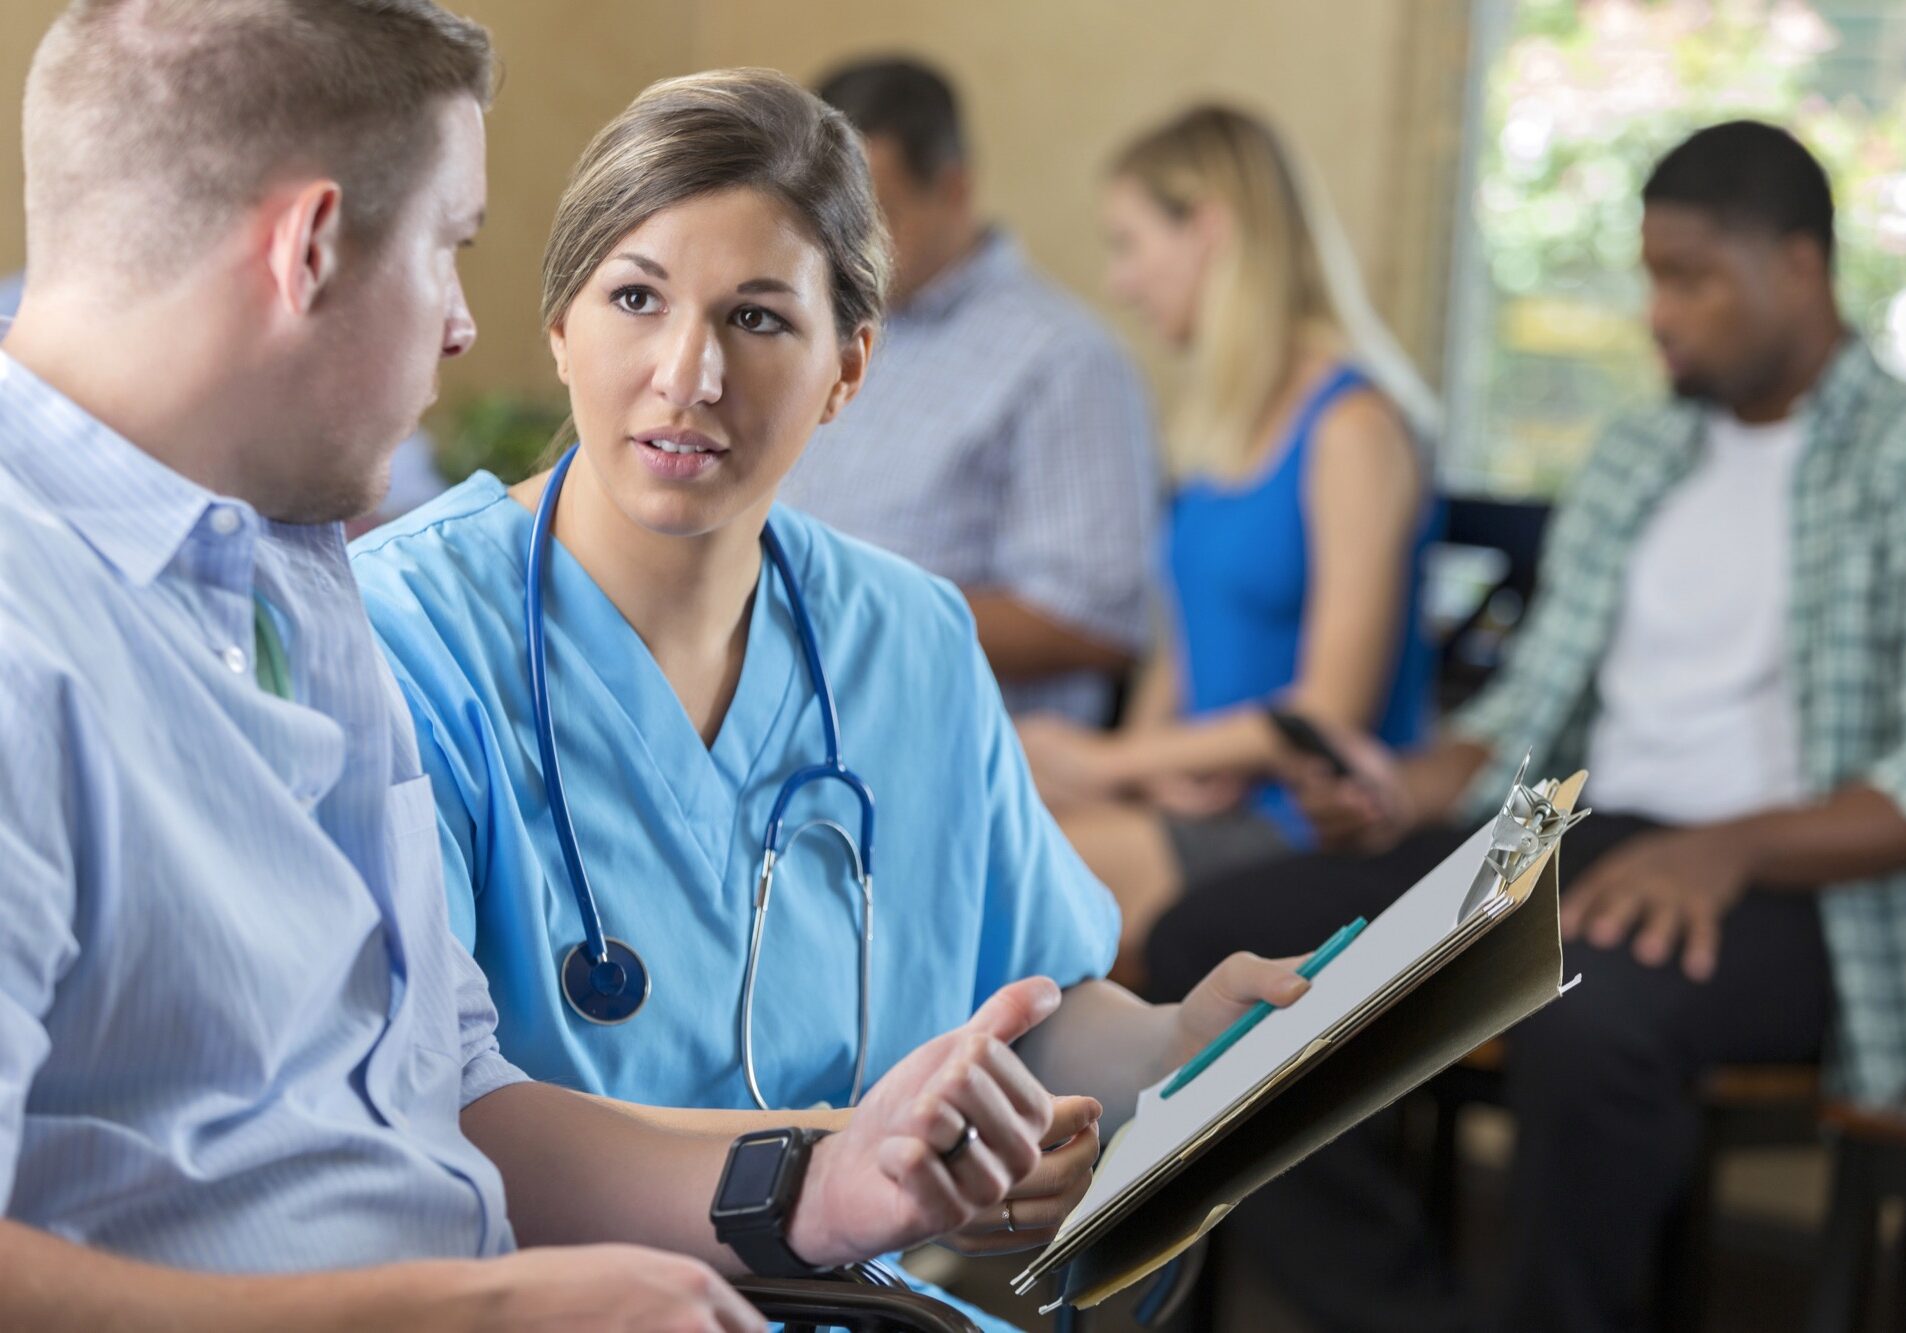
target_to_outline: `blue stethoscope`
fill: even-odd
[[[742,992],[739,1041],[748,1089],[759,1109],[770,1109],[757,1080],[751,1031],[757,972],[777,861],[802,834],[813,828],[831,829],[845,844],[861,896],[860,971],[858,1042],[849,1105],[859,1102],[869,1047],[873,905],[874,802],[870,789],[841,759],[838,720],[807,608],[783,548],[771,526],[763,526],[762,543],[785,588],[821,716],[826,749],[825,761],[796,770],[780,787],[765,832]],[[532,707],[548,803],[586,939],[569,950],[560,969],[563,997],[580,1018],[599,1025],[615,1025],[629,1020],[647,1000],[652,982],[646,964],[628,943],[605,935],[564,794],[550,709],[544,628],[543,589],[553,518],[561,488],[578,449],[573,444],[554,467],[536,512],[528,548],[525,611]],[[792,799],[803,787],[825,780],[841,781],[855,795],[862,815],[859,844],[841,824],[829,819],[812,819],[783,838],[784,815]]]

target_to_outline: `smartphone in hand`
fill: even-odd
[[[1324,761],[1338,778],[1352,777],[1352,768],[1315,726],[1301,715],[1273,708],[1267,711],[1267,716],[1289,744],[1300,753],[1316,757]]]

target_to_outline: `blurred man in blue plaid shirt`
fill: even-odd
[[[1588,768],[1591,818],[1561,853],[1566,969],[1584,984],[1510,1033],[1504,1093],[1518,1123],[1497,1328],[1593,1331],[1639,1329],[1648,1315],[1648,1281],[1670,1216],[1692,1182],[1701,1130],[1694,1088],[1715,1065],[1827,1061],[1837,1091],[1869,1102],[1906,1100],[1906,392],[1843,322],[1833,294],[1833,200],[1822,168],[1790,134],[1769,125],[1737,121],[1701,131],[1663,158],[1642,192],[1650,325],[1676,400],[1620,419],[1606,432],[1553,518],[1535,599],[1502,672],[1427,751],[1398,760],[1344,736],[1359,771],[1349,782],[1320,774],[1300,796],[1325,840],[1375,856],[1310,858],[1193,894],[1152,936],[1152,975],[1166,987],[1217,950],[1311,946],[1349,915],[1376,912],[1449,853],[1500,802],[1525,752],[1538,776]],[[1469,1327],[1459,1313],[1445,1320],[1415,1201],[1354,1134],[1268,1192],[1258,1254],[1333,1329]]]

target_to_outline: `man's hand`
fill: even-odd
[[[1401,764],[1395,754],[1377,740],[1351,729],[1314,722],[1326,740],[1351,770],[1347,776],[1338,776],[1327,762],[1313,756],[1300,756],[1287,775],[1288,788],[1325,849],[1377,853],[1395,845],[1413,826],[1416,816]]]
[[[508,1333],[553,1328],[580,1328],[641,1333],[762,1333],[766,1321],[707,1265],[695,1259],[638,1246],[605,1244],[528,1249],[470,1266],[474,1318],[454,1326]],[[438,1327],[425,1319],[418,1326]]]
[[[828,1267],[914,1244],[996,1215],[1010,1188],[1034,1173],[1053,1126],[1054,1101],[1010,1047],[1058,1007],[1061,992],[1049,978],[1029,978],[1000,989],[965,1025],[930,1041],[907,1056],[872,1088],[845,1129],[816,1144],[804,1187],[789,1226],[788,1243],[807,1263]],[[978,1134],[955,1153],[970,1126]]]
[[[1599,948],[1616,948],[1633,932],[1632,954],[1649,967],[1670,963],[1679,947],[1683,969],[1693,981],[1709,980],[1717,966],[1722,918],[1745,893],[1752,872],[1743,840],[1719,828],[1692,828],[1637,836],[1599,858],[1564,896],[1560,910],[1564,939],[1582,938]]]
[[[1169,1064],[1160,1076],[1178,1068],[1194,1057],[1257,1003],[1264,1001],[1283,1009],[1303,996],[1311,984],[1294,970],[1302,958],[1273,960],[1242,952],[1231,955],[1208,974],[1179,1005],[1169,1050]]]
[[[1043,1246],[1053,1238],[1061,1222],[1077,1206],[1089,1186],[1099,1150],[1099,1103],[1088,1097],[1064,1096],[1054,1098],[1054,1113],[1047,1147],[1034,1171],[1010,1190],[999,1207],[955,1234],[943,1238],[941,1243],[965,1255],[992,1255]]]

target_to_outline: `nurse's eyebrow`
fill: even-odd
[[[669,276],[665,268],[650,258],[634,252],[623,252],[616,254],[615,259],[632,264],[642,269],[657,279],[666,281]]]
[[[797,294],[795,287],[787,281],[771,277],[757,277],[740,283],[735,290],[739,294]],[[638,267],[659,280],[667,281],[670,275],[663,266],[647,256],[634,252],[620,252],[613,258]]]

